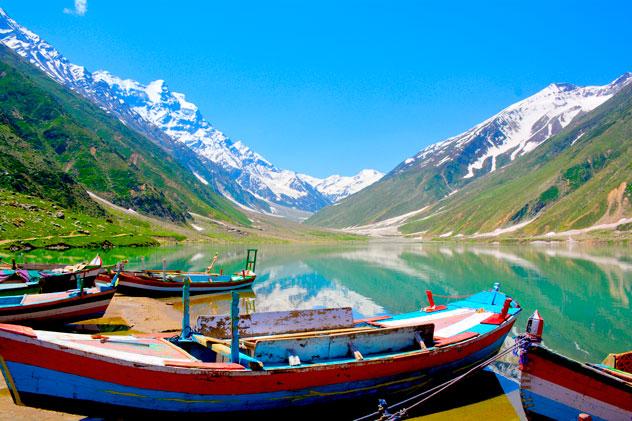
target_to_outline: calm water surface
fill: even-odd
[[[529,315],[537,308],[545,320],[545,342],[548,347],[580,360],[600,362],[608,353],[632,349],[632,314],[630,302],[632,298],[632,247],[590,247],[574,244],[537,244],[514,246],[467,246],[426,244],[370,243],[344,246],[260,245],[257,266],[258,278],[251,291],[243,293],[241,303],[244,312],[352,306],[357,317],[412,311],[426,304],[424,291],[430,288],[436,295],[459,296],[490,288],[494,282],[501,282],[501,288],[519,302],[525,310],[516,325],[516,329],[522,331]],[[209,245],[187,245],[150,249],[118,249],[100,253],[108,264],[124,258],[129,260],[128,268],[161,268],[165,258],[168,269],[204,270],[216,251],[220,256],[218,266],[229,272],[242,269],[246,248]],[[14,256],[19,261],[65,260],[70,263],[93,257],[94,251],[72,250],[63,253],[39,251]],[[229,311],[228,295],[194,297],[192,308],[193,314],[225,313]],[[437,303],[446,302],[450,298],[436,298]]]

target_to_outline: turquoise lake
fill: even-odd
[[[518,301],[524,310],[516,325],[515,332],[522,331],[530,314],[537,308],[545,321],[545,345],[573,358],[586,361],[600,361],[609,353],[632,349],[632,311],[632,247],[590,247],[574,243],[515,245],[450,245],[379,242],[357,245],[258,245],[257,277],[251,292],[242,292],[242,312],[351,306],[357,318],[410,311],[426,305],[425,289],[433,290],[438,304],[452,299],[438,296],[456,297],[491,288],[494,282],[500,282],[502,290]],[[162,268],[163,258],[168,269],[204,270],[216,252],[219,256],[217,267],[231,273],[242,268],[246,252],[245,247],[207,245],[170,246],[148,249],[117,249],[100,252],[106,263],[128,258],[127,268]],[[71,250],[61,253],[40,250],[20,255],[4,255],[5,260],[14,256],[18,261],[64,261],[70,263],[91,258],[95,252],[87,250]],[[194,314],[229,312],[228,297],[196,297],[191,306]]]

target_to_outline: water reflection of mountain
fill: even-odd
[[[424,255],[409,255],[405,257],[412,267],[429,265],[441,268],[443,280],[458,292],[467,293],[489,286],[490,281],[501,281],[504,289],[517,299],[526,311],[520,323],[536,308],[540,310],[546,322],[546,345],[578,358],[599,360],[609,352],[621,351],[632,348],[628,325],[632,322],[629,305],[632,273],[616,269],[618,260],[586,259],[584,255],[561,254],[553,253],[548,249],[522,247],[497,249],[463,248],[447,259],[446,254],[428,249]]]
[[[409,311],[425,303],[424,289],[430,289],[441,295],[465,295],[489,288],[495,282],[501,282],[502,288],[516,298],[525,310],[517,328],[521,331],[528,315],[538,307],[547,322],[546,344],[575,358],[598,360],[610,352],[618,352],[632,348],[632,341],[629,333],[632,274],[629,263],[616,257],[569,251],[558,247],[454,247],[427,245],[371,245],[359,249],[313,253],[302,258],[302,262],[319,274],[321,283],[331,289],[331,281],[340,285],[337,289],[346,288],[371,299],[374,303],[389,312]],[[317,287],[313,285],[304,291],[309,303]],[[281,283],[284,289],[296,284],[296,279],[285,279]]]
[[[300,309],[341,307],[348,306],[353,308],[355,317],[364,317],[378,314],[382,314],[386,311],[371,299],[351,289],[332,278],[325,276],[320,272],[301,262],[299,267],[303,269],[280,277],[278,270],[273,270],[271,274],[264,272],[264,278],[256,282],[253,288],[256,295],[256,305],[257,311],[266,311]],[[290,267],[299,266],[294,264]]]
[[[517,328],[522,331],[527,317],[535,308],[539,309],[546,321],[546,345],[576,358],[597,361],[608,353],[632,349],[630,302],[632,298],[632,248],[594,248],[544,244],[512,246],[493,246],[379,243],[357,245],[260,245],[257,267],[258,278],[253,287],[257,311],[322,307],[353,306],[358,317],[389,312],[411,311],[425,304],[425,289],[431,289],[436,295],[463,295],[490,288],[494,282],[501,282],[502,288],[518,300],[525,310]],[[145,256],[145,267],[160,268],[164,257],[172,269],[200,270],[206,267],[215,252],[220,253],[219,266],[230,272],[240,269],[245,256],[246,246],[183,245],[153,249],[117,249],[101,253],[107,264],[125,258],[130,260],[129,267],[140,267],[140,257]],[[22,256],[29,260],[74,262],[94,257],[94,251],[70,250],[61,254],[38,250]],[[228,312],[227,300],[213,298],[197,305],[196,312]]]

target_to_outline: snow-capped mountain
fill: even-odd
[[[536,148],[552,136],[558,133],[575,118],[594,109],[609,99],[622,88],[632,81],[632,73],[626,73],[609,84],[602,86],[588,86],[582,87],[567,83],[557,83],[551,84],[536,94],[506,108],[499,113],[463,133],[427,147],[414,156],[406,160],[396,168],[395,173],[414,168],[420,169],[431,166],[440,167],[451,162],[466,162],[467,165],[460,177],[467,179],[493,171]]]
[[[384,176],[384,174],[374,169],[365,169],[353,176],[347,176],[333,175],[323,179],[309,176],[301,173],[299,177],[305,180],[317,189],[320,193],[324,195],[333,203],[353,194],[376,182]]]
[[[388,221],[398,224],[405,220],[405,215],[411,216],[447,197],[466,189],[471,181],[509,165],[520,156],[527,155],[582,116],[603,104],[628,85],[632,84],[632,73],[626,73],[607,85],[582,87],[566,83],[551,84],[539,92],[510,106],[463,133],[426,147],[414,156],[405,160],[378,181],[359,192],[313,215],[307,222],[316,225],[335,227],[350,227]],[[578,133],[576,140],[585,133]]]
[[[378,179],[373,173],[369,172],[350,177],[333,176],[323,180],[307,176],[300,176],[294,171],[278,168],[240,141],[234,141],[212,126],[202,115],[196,105],[186,100],[184,94],[170,91],[165,82],[158,80],[145,85],[132,80],[119,78],[105,71],[90,72],[82,66],[71,63],[53,47],[36,34],[21,26],[0,9],[0,41],[61,84],[88,98],[105,110],[117,116],[122,122],[147,135],[151,138],[162,137],[161,144],[165,143],[164,137],[187,146],[209,166],[203,171],[190,168],[201,183],[207,185],[211,183],[215,189],[241,205],[252,209],[275,214],[284,214],[283,208],[312,212],[352,193]],[[329,180],[328,189],[320,189],[315,185]]]
[[[199,155],[223,167],[239,185],[266,203],[309,211],[314,211],[330,203],[313,186],[297,176],[295,172],[278,168],[239,141],[233,141],[206,121],[195,104],[187,101],[184,94],[171,91],[163,80],[158,80],[145,85],[135,81],[118,78],[105,71],[95,71],[93,75],[94,81],[98,84],[107,86],[112,94],[119,102],[124,103],[144,119],[157,127],[176,141],[183,143]],[[257,208],[255,203],[246,203],[246,205]]]

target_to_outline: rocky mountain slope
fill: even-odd
[[[534,95],[508,107],[497,114],[463,133],[427,147],[414,156],[407,159],[376,183],[328,208],[323,209],[308,220],[311,224],[335,227],[348,227],[379,222],[417,211],[457,192],[477,178],[511,165],[515,160],[536,150],[574,121],[607,101],[632,81],[632,74],[628,73],[606,85],[581,87],[569,84],[552,84]]]
[[[58,82],[84,96],[167,150],[173,151],[172,156],[191,171],[203,184],[210,185],[217,191],[243,206],[266,213],[287,214],[288,209],[313,212],[370,184],[378,178],[373,170],[365,170],[353,177],[332,176],[327,178],[326,189],[318,189],[317,184],[323,184],[323,180],[307,176],[303,177],[291,170],[280,169],[239,141],[234,141],[212,126],[202,115],[196,105],[186,100],[184,94],[170,91],[165,82],[158,80],[145,85],[132,80],[118,78],[105,71],[99,71],[92,73],[83,67],[72,63],[48,43],[10,18],[4,11],[0,8],[0,41]]]
[[[52,199],[63,206],[98,215],[100,209],[88,196],[86,190],[94,192],[123,207],[177,222],[183,222],[189,218],[190,211],[229,221],[249,224],[248,219],[234,208],[228,201],[200,182],[188,171],[177,163],[162,149],[109,115],[82,97],[71,92],[48,77],[5,46],[0,47],[0,157],[3,165],[0,188],[37,195],[45,199]]]
[[[572,124],[529,154],[516,159],[515,163],[475,181],[457,193],[442,200],[411,217],[400,229],[403,233],[426,237],[452,238],[456,237],[493,238],[500,236],[559,238],[565,239],[603,230],[632,231],[632,84],[627,84],[611,99],[591,112],[574,120]]]

